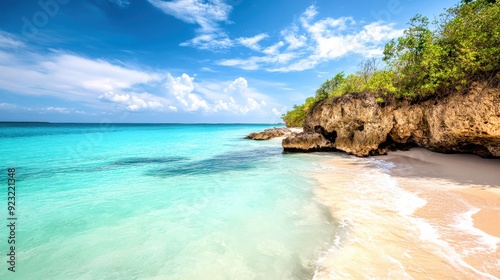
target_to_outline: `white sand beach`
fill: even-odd
[[[339,229],[329,252],[319,260],[319,268],[316,272],[315,279],[366,279],[371,277],[379,279],[500,279],[500,160],[482,158],[472,155],[447,155],[435,153],[422,149],[393,152],[386,156],[365,159],[343,156],[325,162],[315,177],[320,184],[315,193],[319,201],[329,207],[332,216],[339,224]]]

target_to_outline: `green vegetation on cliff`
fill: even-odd
[[[314,97],[307,98],[305,103],[299,106],[295,105],[292,110],[283,115],[283,119],[288,126],[301,126],[309,111],[317,104],[327,98],[341,96],[347,94],[370,93],[376,95],[378,103],[388,103],[400,100],[406,100],[412,102],[417,102],[433,98],[438,98],[451,92],[466,90],[473,82],[483,82],[498,87],[500,76],[500,0],[463,0],[456,6],[449,9],[436,21],[432,23],[434,28],[429,27],[430,24],[428,18],[418,15],[412,18],[403,36],[386,44],[383,59],[385,67],[380,69],[376,59],[370,59],[361,63],[357,73],[345,76],[343,72],[328,80],[317,90]]]

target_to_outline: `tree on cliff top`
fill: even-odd
[[[328,97],[335,97],[347,94],[354,94],[365,92],[374,94],[378,102],[383,103],[402,99],[416,102],[445,95],[451,92],[467,89],[473,82],[482,82],[496,87],[500,86],[500,0],[462,0],[457,6],[450,8],[440,16],[439,20],[432,23],[437,27],[431,30],[429,19],[420,15],[415,16],[409,23],[409,27],[399,39],[390,41],[385,47],[383,59],[388,66],[384,69],[370,68],[368,63],[355,74],[351,74],[346,77],[341,73],[341,83],[333,82],[336,76],[322,85],[317,91],[313,100],[308,99],[304,105],[294,107],[292,111],[288,112],[284,117],[295,116],[297,121],[293,124],[302,123],[310,109],[316,104]]]
[[[482,81],[492,82],[500,70],[500,7],[500,3],[484,0],[462,2],[459,6],[448,9],[441,17],[441,21],[434,23],[438,25],[436,31],[431,31],[428,26],[429,22],[427,18],[420,16],[414,17],[410,22],[410,27],[405,32],[404,36],[390,42],[386,46],[384,52],[384,59],[395,72],[394,83],[398,90],[397,98],[414,99],[420,100],[439,94],[444,94],[465,88],[473,82]]]

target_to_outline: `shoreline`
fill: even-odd
[[[483,189],[475,188],[471,188],[469,189],[464,189],[456,190],[463,198],[476,207],[480,207],[477,212],[472,215],[473,223],[475,227],[492,236],[500,238],[500,190]]]
[[[436,153],[420,148],[416,148],[409,151],[404,151],[390,152],[387,158],[380,158],[384,161],[390,162],[396,165],[396,168],[390,172],[394,177],[413,178],[417,177],[424,178],[432,178],[442,180],[450,181],[454,186],[451,192],[460,196],[467,203],[473,207],[477,208],[477,212],[472,215],[473,224],[477,228],[490,235],[500,238],[500,203],[500,159],[485,159],[475,155],[453,154],[444,154]],[[413,169],[418,168],[417,172],[408,169]]]
[[[438,154],[419,147],[408,151],[390,152],[387,156],[358,158],[338,154],[320,165],[322,169],[312,176],[319,182],[314,194],[319,202],[328,207],[332,216],[342,223],[338,226],[347,229],[348,234],[335,236],[336,241],[325,257],[318,261],[319,266],[314,279],[373,277],[388,278],[396,275],[405,278],[468,278],[499,279],[500,275],[500,191],[500,159],[485,159],[475,155],[453,154]],[[348,262],[357,263],[354,267]]]

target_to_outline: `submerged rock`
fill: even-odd
[[[434,151],[446,153],[473,153],[485,157],[500,157],[500,89],[483,89],[478,87],[465,94],[455,93],[438,100],[431,100],[416,104],[411,104],[380,106],[376,101],[374,96],[368,94],[348,95],[337,98],[328,99],[317,105],[309,114],[304,123],[304,135],[293,135],[283,140],[283,148],[287,151],[311,151],[312,145],[316,151],[338,149],[357,156],[363,156],[387,154],[390,149],[406,149],[416,146],[424,147]]]

